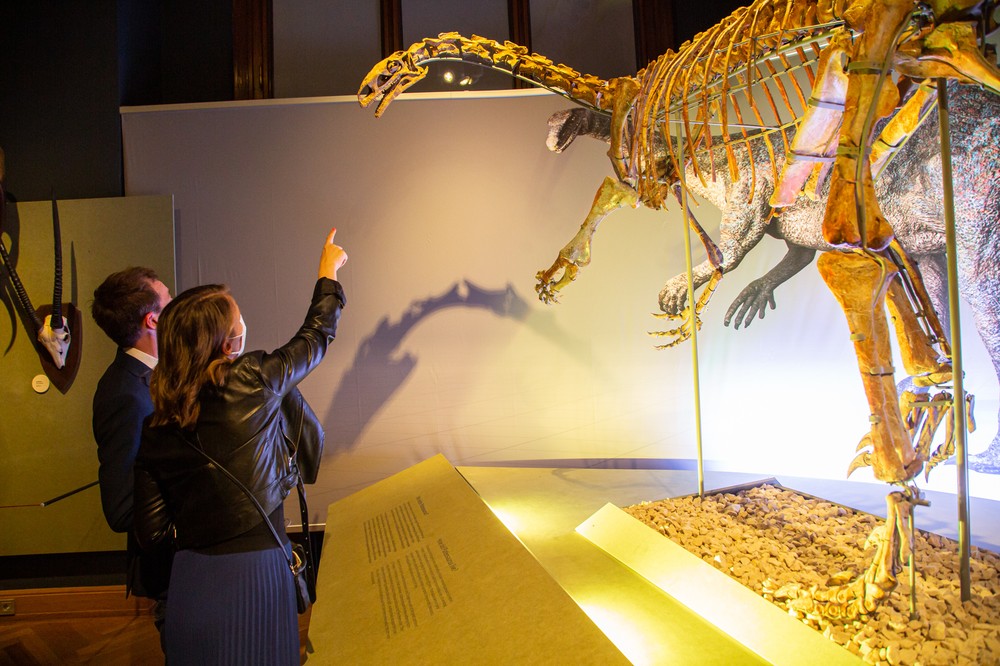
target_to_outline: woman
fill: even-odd
[[[297,468],[281,431],[281,401],[321,361],[334,334],[345,299],[336,274],[348,257],[334,242],[335,228],[324,244],[311,305],[303,325],[290,341],[272,353],[258,351],[242,354],[247,330],[237,305],[224,285],[208,285],[184,291],[163,310],[158,323],[159,362],[150,379],[154,411],[145,425],[135,467],[135,531],[142,547],[151,547],[173,537],[177,548],[170,581],[164,637],[167,662],[173,666],[188,664],[299,664],[299,645],[295,596],[286,553],[291,552],[284,529],[283,500],[296,482]],[[246,493],[206,458],[202,451],[235,476],[257,499],[285,546],[280,549],[271,531]]]

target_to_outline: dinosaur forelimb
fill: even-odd
[[[889,331],[883,309],[888,285],[899,274],[891,262],[875,254],[860,252],[844,253],[835,251],[822,253],[817,263],[820,273],[845,313],[858,360],[859,368],[872,416],[872,447],[871,461],[876,478],[886,482],[902,482],[918,474],[922,461],[916,454],[900,413],[893,373]]]
[[[670,337],[674,339],[663,345],[658,345],[655,349],[668,349],[689,339],[695,330],[700,330],[702,324],[700,314],[707,305],[718,285],[723,273],[721,269],[714,269],[707,284],[698,299],[692,312],[690,305],[686,305],[679,314],[666,312],[653,314],[655,318],[681,321],[681,326],[665,331],[654,331],[649,334],[655,337]]]
[[[571,261],[560,254],[550,268],[540,271],[536,275],[537,282],[535,289],[539,299],[545,304],[558,302],[558,293],[570,283],[576,279],[579,267]],[[562,274],[556,277],[561,270]]]
[[[659,302],[660,308],[667,316],[679,317],[683,315],[688,307],[688,285],[686,273],[680,273],[667,281],[659,294]],[[719,268],[712,265],[708,260],[692,268],[692,286],[696,290],[711,279]]]
[[[589,265],[591,258],[591,240],[601,221],[611,212],[625,206],[635,207],[638,202],[638,194],[629,186],[611,177],[607,177],[598,190],[588,215],[573,239],[561,249],[557,258],[550,268],[540,271],[536,275],[536,291],[543,302],[557,302],[557,293],[575,279],[579,268]]]
[[[686,308],[680,315],[671,315],[664,313],[653,313],[654,317],[659,319],[680,320],[682,324],[675,328],[663,331],[652,331],[648,334],[655,337],[673,338],[664,344],[653,347],[658,350],[662,350],[671,348],[691,338],[695,327],[700,330],[702,322],[696,313],[692,318],[689,308]]]

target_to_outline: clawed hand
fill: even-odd
[[[750,283],[737,297],[727,311],[723,324],[728,327],[735,313],[734,328],[738,330],[742,324],[744,328],[749,327],[754,318],[764,319],[768,305],[772,311],[776,307],[773,288],[769,287],[763,279],[759,279]]]

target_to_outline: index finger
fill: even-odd
[[[330,231],[326,240],[327,245],[328,244],[332,244],[337,230],[336,226]]]

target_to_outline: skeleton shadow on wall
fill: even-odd
[[[554,313],[536,313],[509,283],[505,288],[494,290],[485,289],[467,280],[460,280],[440,295],[412,302],[396,322],[391,322],[387,317],[380,320],[374,331],[362,340],[352,364],[342,377],[323,422],[334,426],[328,429],[327,454],[344,452],[355,449],[363,432],[404,383],[418,364],[419,358],[410,353],[400,351],[406,336],[430,316],[450,308],[482,309],[529,326],[543,337],[562,349],[575,353],[586,347],[584,341],[565,330],[556,323]]]

